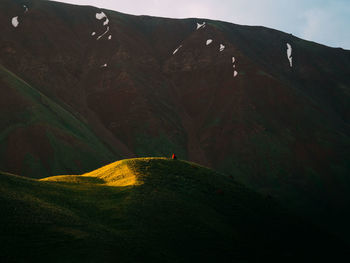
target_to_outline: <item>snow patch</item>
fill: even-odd
[[[109,20],[106,14],[102,11],[100,13],[96,13],[96,19],[100,20],[105,19],[104,23],[103,21],[103,26],[107,26],[106,31],[104,33],[97,37],[97,40],[101,39],[103,36],[109,32]],[[111,34],[108,39],[110,40],[111,38]]]
[[[24,10],[25,9],[24,13],[28,12],[28,7],[25,5],[23,5]]]
[[[96,32],[92,32],[91,35],[91,36],[95,36],[96,34]]]
[[[232,57],[232,60],[233,68],[236,69],[236,67],[235,63],[236,61],[235,57]],[[235,69],[233,75],[234,78],[238,76],[238,73]]]
[[[105,13],[101,11],[100,13],[96,13],[96,19],[101,20],[105,18],[105,20],[103,24],[105,26],[107,26],[109,24],[109,20]]]
[[[208,39],[206,42],[206,44],[207,46],[211,44],[213,41],[212,39]]]
[[[109,32],[109,26],[107,26],[107,30],[101,35],[98,37],[97,36],[97,40],[101,39],[103,36]]]
[[[102,24],[105,26],[107,26],[109,24],[109,20],[106,16],[106,19],[104,23]]]
[[[287,44],[287,57],[289,61],[290,65],[291,68],[293,66],[292,61],[292,47],[288,42]]]
[[[102,67],[100,68],[105,68],[109,65],[106,64],[104,64],[100,66]]]
[[[198,23],[197,22],[197,26],[196,30],[201,29],[199,28],[204,28],[206,26],[206,22],[202,22],[202,24]]]
[[[107,17],[104,12],[101,11],[100,13],[96,13],[96,19],[101,20],[104,18],[108,18]]]
[[[112,35],[109,35],[108,38],[108,40],[111,40],[112,39]]]
[[[173,51],[173,55],[175,55],[182,46],[181,44],[178,48]]]
[[[13,27],[16,27],[14,28],[18,27],[19,23],[18,18],[18,16],[14,17],[13,17],[11,22],[12,22]]]
[[[221,52],[225,49],[225,45],[221,44],[220,45],[220,52]]]

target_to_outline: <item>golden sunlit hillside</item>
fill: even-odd
[[[5,173],[0,173],[0,205],[2,212],[0,219],[0,245],[4,262],[237,262],[277,261],[291,262],[301,258],[318,259],[344,256],[345,250],[341,242],[309,224],[290,215],[268,196],[263,196],[244,187],[230,177],[193,163],[165,158],[139,158],[118,161],[86,174],[59,176],[36,180]]]
[[[66,175],[50,177],[42,179],[39,181],[50,182],[58,182],[86,184],[96,184],[108,186],[128,186],[141,184],[137,171],[133,168],[133,164],[136,160],[122,160],[105,166],[98,169],[94,171],[81,175]],[[143,160],[151,160],[151,158],[146,158]]]

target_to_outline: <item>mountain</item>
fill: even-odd
[[[124,160],[113,163],[92,172],[77,176],[57,176],[38,180],[2,173],[0,177],[0,204],[2,208],[2,216],[0,216],[2,260],[20,262],[133,262],[212,262],[216,260],[224,262],[293,262],[302,260],[325,260],[336,261],[347,256],[347,248],[342,242],[295,217],[287,214],[274,200],[255,193],[229,177],[193,163],[163,158],[142,158]]]
[[[350,106],[350,51],[339,48],[331,48],[301,39],[289,34],[263,27],[244,26],[205,19],[172,19],[129,15],[88,6],[82,7],[49,1],[3,0],[0,4],[0,22],[2,26],[0,41],[1,86],[0,95],[0,170],[25,176],[40,178],[54,175],[83,173],[122,158],[146,156],[167,156],[174,152],[181,158],[200,163],[232,176],[240,182],[261,193],[270,195],[288,206],[290,210],[308,218],[322,227],[344,238],[349,238],[350,168],[350,135],[349,128]]]
[[[92,131],[83,122],[79,121],[76,117],[49,98],[17,76],[10,72],[0,65],[1,91],[1,151],[1,157],[0,161],[2,164],[6,163],[7,170],[20,172],[30,177],[40,178],[46,175],[61,173],[64,171],[77,172],[88,169],[112,160],[115,158],[115,153],[100,141]]]

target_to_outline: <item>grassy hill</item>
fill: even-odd
[[[5,68],[0,63],[0,84],[2,91],[0,101],[0,170],[4,170],[18,173],[20,175],[25,174],[26,176],[35,178],[44,177],[63,172],[70,173],[94,169],[102,165],[106,162],[114,160],[118,154],[104,144],[93,132],[88,125],[80,120],[70,112],[29,84]]]
[[[340,242],[324,232],[286,213],[272,199],[253,192],[236,182],[232,178],[193,163],[163,158],[141,158],[118,161],[92,172],[81,175],[56,176],[39,180],[22,177],[6,173],[0,173],[0,205],[1,209],[0,226],[0,245],[3,262],[251,262],[292,262],[309,259],[316,260],[333,260],[346,256],[346,247]]]

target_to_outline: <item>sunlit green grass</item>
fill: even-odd
[[[297,219],[286,214],[274,201],[248,190],[229,177],[193,163],[165,158],[140,158],[119,161],[82,175],[68,175],[51,177],[40,180],[30,179],[0,172],[0,201],[1,213],[0,222],[2,258],[6,261],[25,262],[217,262],[233,261],[252,262],[256,259],[282,259],[287,256],[293,260],[301,256],[318,257],[312,254],[323,246],[338,246],[330,237]]]

